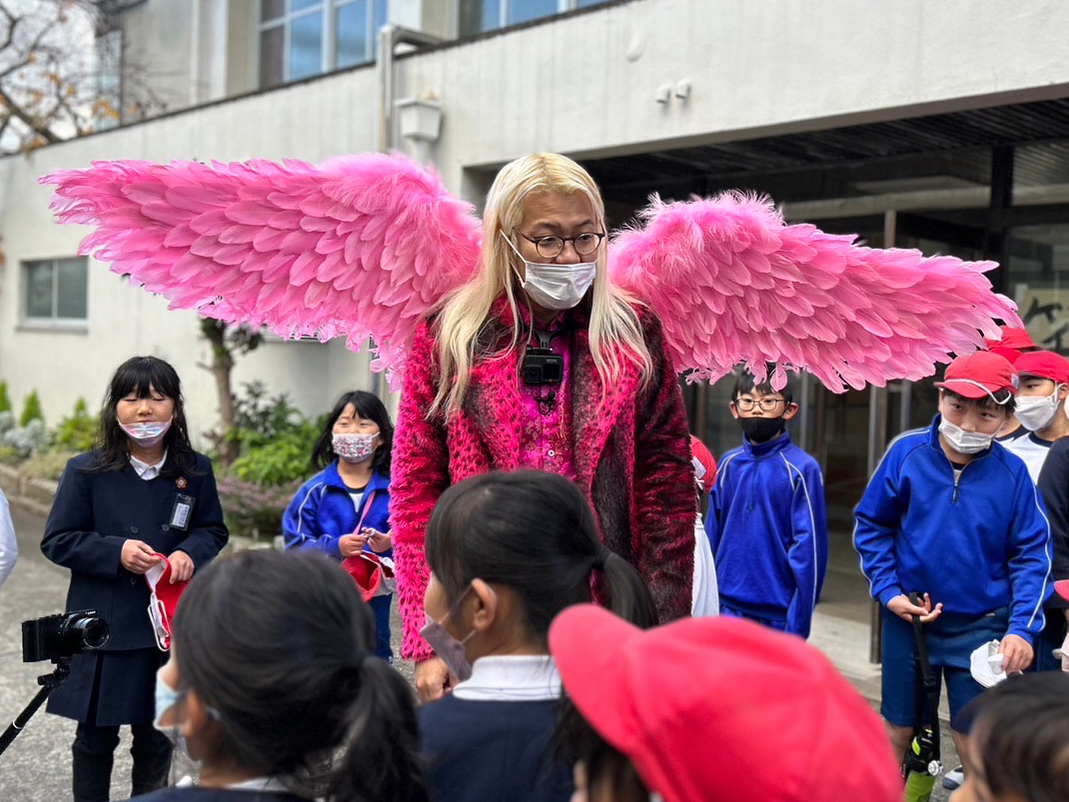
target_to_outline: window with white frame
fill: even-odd
[[[458,29],[461,36],[473,35],[485,31],[516,24],[573,10],[602,4],[609,0],[459,0],[459,24]]]
[[[378,30],[386,23],[387,0],[260,0],[259,35],[259,80],[261,88],[268,88],[349,66],[372,61],[375,56]]]
[[[87,290],[88,270],[87,259],[83,257],[23,262],[24,294],[23,318],[27,322],[57,324],[72,322],[85,322],[87,318]]]

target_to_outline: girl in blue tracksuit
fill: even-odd
[[[384,405],[375,395],[361,390],[344,394],[335,405],[313,450],[312,465],[323,469],[303,484],[283,515],[283,534],[286,549],[319,550],[339,561],[366,551],[385,558],[392,558],[392,544],[389,523],[389,481],[390,459],[394,428]],[[389,620],[392,594],[384,589],[370,601],[376,624],[376,655],[392,661]]]

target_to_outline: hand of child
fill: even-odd
[[[999,651],[1003,656],[1003,670],[1008,675],[1024,671],[1032,662],[1034,654],[1032,646],[1024,639],[1017,635],[1007,634],[1002,638]]]
[[[891,599],[887,604],[887,609],[907,621],[912,621],[913,616],[919,616],[921,623],[927,623],[933,621],[941,615],[943,604],[939,603],[933,608],[929,594],[925,593],[923,597],[923,606],[919,606],[912,603],[907,595],[901,594]]]
[[[127,539],[123,544],[120,557],[122,566],[132,573],[144,575],[148,570],[159,562],[159,557],[155,556],[154,549],[144,542],[136,539]]]
[[[191,557],[184,551],[178,550],[167,556],[171,566],[170,584],[185,581],[191,578],[195,570],[195,566]]]
[[[378,531],[372,528],[364,528],[360,533],[366,535],[372,551],[376,553],[382,553],[388,550],[392,544],[392,536],[390,532],[384,533]]]
[[[444,661],[437,657],[433,657],[416,663],[414,669],[414,680],[421,702],[425,703],[442,697],[451,687],[451,675]]]
[[[1060,652],[1061,668],[1062,672],[1069,672],[1069,634],[1067,634],[1060,648]]]
[[[367,540],[367,536],[363,534],[354,534],[356,533],[339,537],[339,550],[343,558],[357,556],[362,551]]]

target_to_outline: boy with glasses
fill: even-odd
[[[784,425],[799,412],[788,385],[778,392],[767,382],[755,385],[753,375],[742,373],[734,386],[730,410],[744,432],[743,445],[723,455],[705,524],[717,570],[721,614],[750,619],[775,629],[807,637],[827,566],[828,543],[823,482],[817,461],[793,444]]]

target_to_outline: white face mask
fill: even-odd
[[[573,308],[580,302],[593,283],[597,270],[596,262],[587,262],[564,265],[532,262],[525,260],[514,244],[505,236],[506,241],[519,258],[524,261],[526,278],[521,280],[521,285],[532,301],[544,308],[558,311]]]
[[[1058,386],[1050,396],[1034,397],[1018,397],[1014,414],[1024,428],[1034,432],[1049,427],[1060,406],[1058,398]]]
[[[171,420],[161,422],[152,421],[129,424],[119,424],[121,429],[141,448],[151,448],[161,442],[171,425]]]
[[[939,431],[955,451],[964,454],[977,454],[991,447],[995,434],[983,434],[975,432],[968,432],[949,421],[944,417],[939,425]]]

